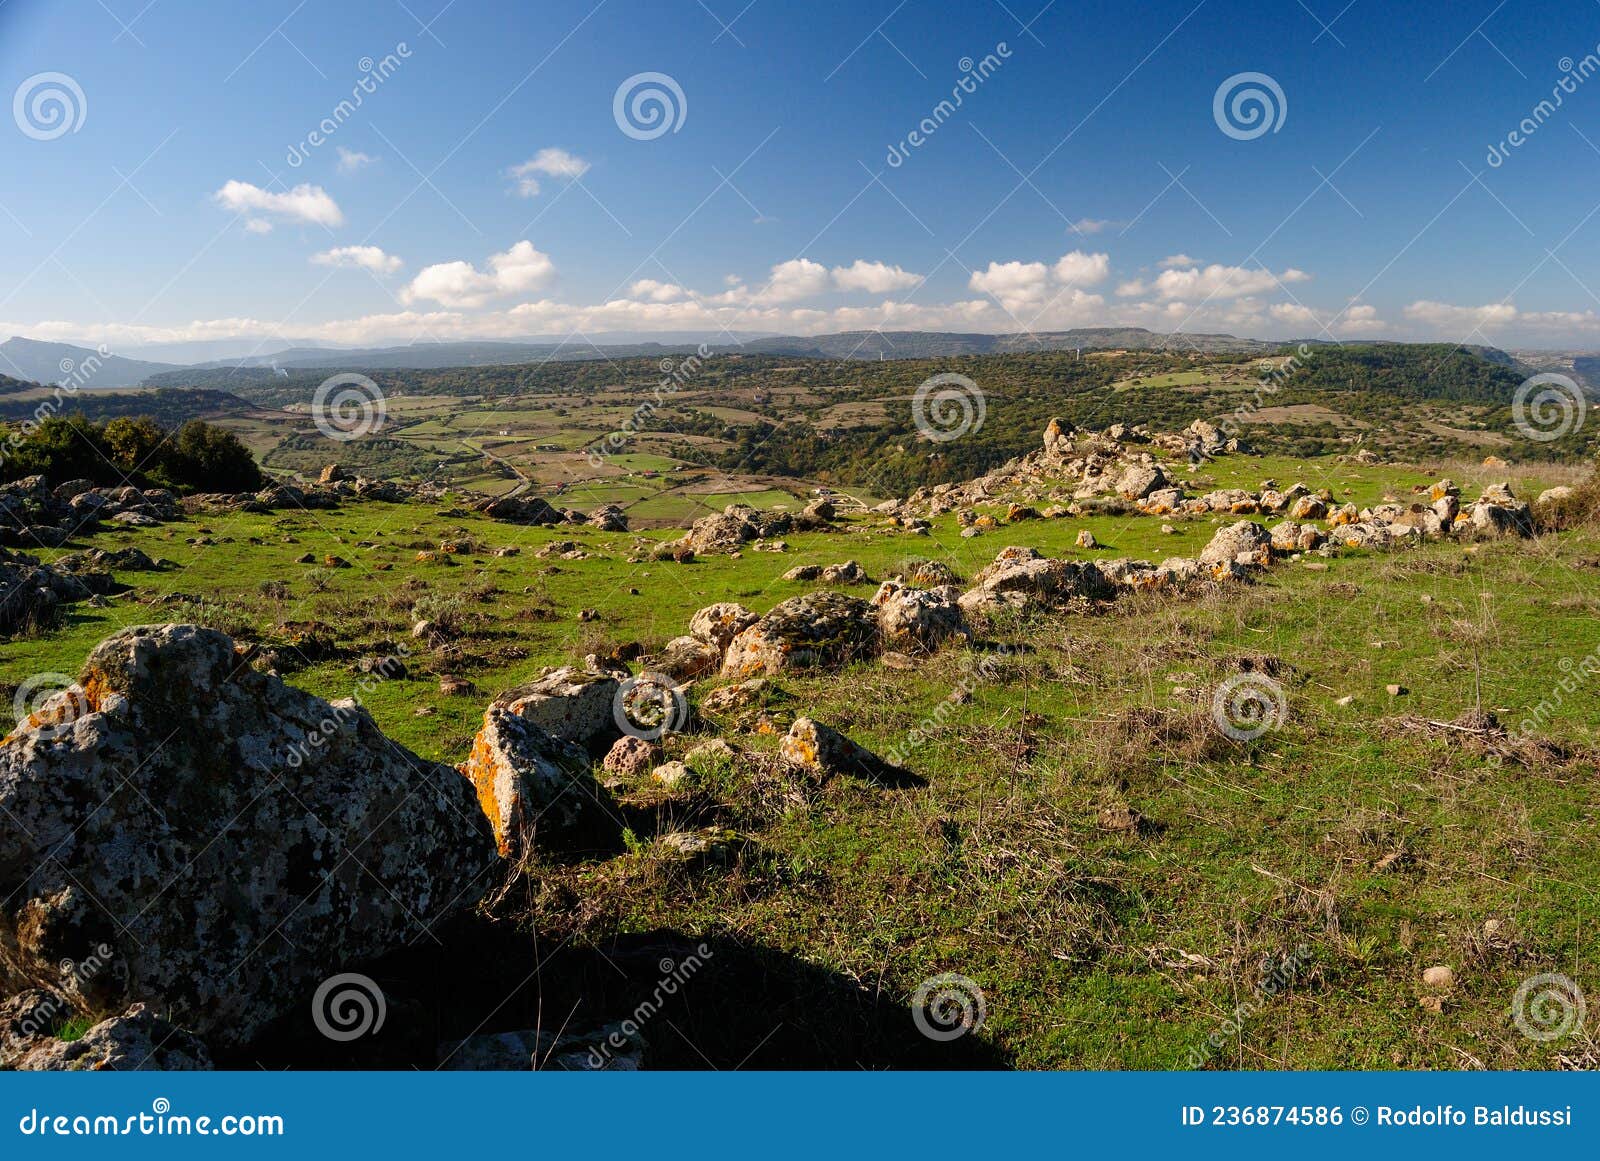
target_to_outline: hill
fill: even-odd
[[[42,342],[17,336],[0,344],[0,365],[16,376],[51,386],[76,375],[79,390],[99,390],[136,386],[151,376],[176,369],[173,365],[130,359],[115,354],[103,355],[95,350],[62,343]]]

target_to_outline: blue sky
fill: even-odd
[[[1422,338],[1528,346],[1600,346],[1600,276],[1591,260],[1600,231],[1600,72],[1569,82],[1560,107],[1534,112],[1584,60],[1600,66],[1600,3],[1303,1],[1146,3],[704,0],[490,3],[474,0],[264,0],[246,5],[167,0],[10,0],[0,8],[0,94],[14,98],[0,179],[0,333],[100,343],[133,356],[146,344],[304,340],[352,343],[656,331],[819,332],[860,328],[1010,331],[1121,324],[1254,335]],[[674,129],[657,136],[613,116],[619,86],[647,72],[671,78]],[[1241,73],[1270,77],[1276,129],[1216,120],[1217,92]],[[307,140],[325,119],[335,126],[319,146]],[[338,111],[368,77],[359,108]]]

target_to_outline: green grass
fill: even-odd
[[[613,860],[535,865],[540,889],[500,917],[581,946],[663,929],[736,940],[848,978],[904,1003],[929,976],[957,971],[983,988],[989,1017],[982,1035],[1007,1062],[1026,1067],[1178,1068],[1254,989],[1264,960],[1309,948],[1303,971],[1223,1042],[1213,1065],[1250,1068],[1544,1068],[1595,1050],[1583,1039],[1544,1044],[1521,1037],[1506,1016],[1520,980],[1553,970],[1600,989],[1596,957],[1596,687],[1564,697],[1539,730],[1576,751],[1574,761],[1536,760],[1432,725],[1481,706],[1515,727],[1598,645],[1600,534],[1578,534],[1335,557],[1322,572],[1287,561],[1253,584],[1184,596],[1138,594],[1101,609],[980,626],[979,640],[1013,651],[982,681],[961,667],[980,653],[952,646],[909,672],[863,663],[840,675],[783,675],[788,712],[812,714],[882,753],[908,747],[907,765],[927,785],[889,789],[842,777],[798,790],[770,809],[748,764],[717,774],[701,812],[753,836],[765,859],[687,877],[653,871],[652,830],[636,825],[632,853]],[[629,564],[636,542],[678,535],[508,526],[427,506],[363,503],[324,513],[216,516],[96,536],[98,547],[137,546],[181,568],[122,577],[137,589],[100,610],[78,605],[57,630],[0,644],[7,680],[42,671],[76,672],[93,644],[126,623],[193,618],[259,641],[283,621],[327,621],[346,655],[290,675],[291,682],[332,699],[357,692],[356,657],[411,646],[408,679],[380,684],[363,699],[386,732],[426,757],[459,762],[492,692],[621,641],[656,644],[681,633],[696,608],[728,599],[761,611],[812,586],[780,580],[793,565],[858,559],[876,582],[913,556],[940,559],[968,578],[1010,543],[1069,558],[1194,556],[1223,521],[1130,515],[1030,520],[966,540],[950,513],[922,537],[861,517],[834,532],[785,535],[791,551]],[[1375,466],[1226,457],[1199,472],[1218,487],[1303,482],[1367,504],[1449,473],[1466,485],[1469,465]],[[1242,744],[1219,734],[1210,718],[1210,690],[1245,666],[1275,670],[1288,710],[1281,727]],[[417,602],[459,605],[458,659],[436,655],[408,635]],[[1423,968],[1449,963],[1460,979],[1437,1012],[1424,1008]],[[416,552],[464,537],[483,548],[445,565],[416,563]],[[444,697],[437,689],[443,671],[472,679],[482,697]],[[540,547],[569,539],[593,555],[581,562],[537,557]],[[1135,832],[1102,827],[1101,812],[1127,807],[1144,821]],[[293,563],[301,554],[342,556],[355,566],[335,571]],[[775,749],[775,735],[733,733],[730,740],[757,753]],[[705,502],[778,502],[778,494],[703,497]],[[155,603],[174,592],[203,596],[203,605]],[[1086,552],[1074,546],[1085,527],[1106,547]],[[283,581],[287,597],[264,596],[265,581]],[[942,710],[964,681],[971,700]],[[1509,473],[1521,494],[1543,483]]]

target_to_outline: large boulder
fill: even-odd
[[[756,623],[760,619],[758,615],[741,605],[733,602],[721,602],[699,610],[692,616],[688,628],[689,635],[697,639],[715,646],[724,651],[735,636]]]
[[[1115,485],[1115,489],[1123,498],[1131,500],[1140,500],[1154,493],[1171,487],[1172,483],[1160,466],[1153,464],[1134,464],[1125,469]]]
[[[1013,554],[1008,549],[996,562],[978,573],[973,579],[973,585],[959,600],[960,607],[969,613],[980,609],[1004,606],[1021,607],[1058,604],[1074,597],[1096,597],[1109,595],[1111,588],[1099,567],[1095,563],[1058,560]]]
[[[549,525],[562,523],[564,516],[546,501],[539,497],[507,495],[490,499],[479,504],[478,511],[491,519],[517,524],[530,525]]]
[[[622,732],[617,710],[621,695],[621,685],[616,677],[575,667],[563,667],[527,684],[510,689],[495,698],[491,708],[503,708],[527,720],[555,738],[578,746],[597,756],[601,755]]]
[[[1241,521],[1218,530],[1211,541],[1202,551],[1199,558],[1201,564],[1212,567],[1234,563],[1251,566],[1266,566],[1271,564],[1272,535],[1264,525],[1249,521]]]
[[[881,585],[871,602],[876,609],[881,642],[883,649],[914,653],[930,651],[946,638],[966,631],[960,606],[944,595],[921,589],[904,587],[889,580]]]
[[[341,964],[373,958],[423,936],[450,912],[479,899],[498,863],[489,827],[464,780],[448,767],[424,760],[387,739],[356,702],[331,704],[252,669],[223,633],[190,624],[125,629],[94,648],[76,685],[45,702],[0,747],[0,983],[56,991],[82,1013],[104,1013],[144,1001],[216,1043],[245,1043]],[[81,973],[73,965],[102,948],[111,949],[106,970]]]
[[[829,591],[819,591],[785,600],[732,640],[723,661],[722,676],[737,678],[778,673],[791,668],[836,667],[876,653],[878,644],[877,621],[871,605],[861,599]]]
[[[730,504],[720,513],[700,518],[693,523],[682,543],[699,553],[733,551],[747,541],[781,535],[791,530],[793,522],[790,516],[781,512],[765,512],[740,504]]]
[[[582,748],[552,736],[533,722],[500,705],[490,705],[466,762],[459,768],[475,790],[481,808],[491,824],[500,855],[517,858],[537,848],[605,847],[621,830],[613,824],[609,800],[593,776],[589,756]]]

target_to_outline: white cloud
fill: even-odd
[[[284,193],[274,193],[246,182],[231,180],[213,195],[218,203],[237,214],[251,214],[262,220],[262,215],[329,227],[341,226],[344,222],[343,214],[334,199],[321,187],[303,183]]]
[[[1265,268],[1253,269],[1213,264],[1203,268],[1167,269],[1154,280],[1153,289],[1158,296],[1165,299],[1198,299],[1235,298],[1272,291],[1284,284],[1307,281],[1311,276],[1292,267],[1277,275]]]
[[[1198,266],[1199,261],[1182,252],[1163,258],[1157,265],[1163,269],[1188,268]]]
[[[875,294],[881,294],[917,286],[922,280],[922,276],[908,272],[898,266],[891,266],[879,261],[869,262],[858,258],[850,267],[833,267],[832,277],[835,287],[842,291],[862,291]]]
[[[504,252],[489,257],[487,271],[480,271],[467,261],[461,260],[432,265],[423,269],[402,293],[402,301],[408,304],[421,300],[431,300],[452,308],[467,308],[481,306],[492,299],[535,290],[547,284],[554,277],[555,267],[549,256],[535,249],[530,242],[522,240]]]
[[[1072,251],[1060,258],[1054,266],[1052,271],[1057,281],[1065,285],[1089,286],[1101,283],[1109,276],[1110,270],[1109,256],[1104,253],[1086,253],[1079,251]]]
[[[629,294],[635,298],[655,302],[669,302],[682,299],[689,295],[683,286],[651,279],[641,279],[633,283],[629,288]]]
[[[246,232],[253,234],[260,235],[268,234],[272,231],[273,227],[271,222],[264,219],[253,219],[246,220],[245,228]]]
[[[1042,262],[1011,261],[1003,263],[991,262],[986,270],[973,272],[968,280],[970,288],[981,293],[992,295],[1007,312],[1014,313],[1042,305],[1046,299],[1049,271]]]
[[[377,274],[388,274],[396,272],[403,266],[403,261],[375,246],[348,246],[335,248],[315,254],[309,260],[314,264],[335,267],[362,268]]]
[[[1083,236],[1098,234],[1109,229],[1126,225],[1120,221],[1104,219],[1094,219],[1085,217],[1069,225],[1070,230]]]
[[[350,150],[343,146],[337,146],[338,155],[337,170],[344,175],[356,172],[375,163],[377,158],[362,152]]]
[[[541,188],[536,174],[561,179],[574,179],[582,177],[591,167],[589,162],[559,148],[546,148],[540,150],[534,157],[511,168],[510,174],[518,179],[518,193],[524,197],[537,196]]]
[[[758,301],[768,303],[782,303],[800,300],[824,293],[830,286],[829,270],[823,265],[804,258],[795,258],[772,267],[768,283],[755,297]]]

